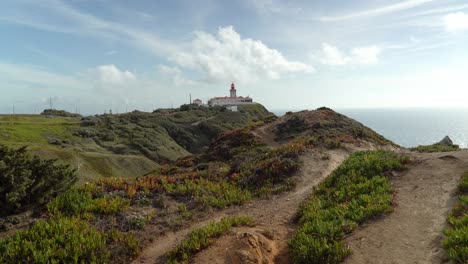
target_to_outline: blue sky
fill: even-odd
[[[49,97],[53,97],[54,107],[74,111],[78,108],[83,114],[101,113],[109,109],[118,112],[136,109],[149,111],[155,108],[177,106],[188,101],[188,95],[205,100],[211,97],[226,95],[232,81],[236,83],[239,95],[248,95],[271,109],[309,109],[325,105],[334,108],[413,107],[468,107],[468,2],[464,0],[364,0],[294,1],[260,0],[218,1],[210,0],[188,1],[184,0],[164,1],[142,0],[135,1],[113,0],[3,0],[0,4],[0,113],[11,113],[14,104],[17,113],[38,112],[48,106]]]

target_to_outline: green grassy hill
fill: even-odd
[[[43,115],[0,115],[0,144],[14,147],[27,146],[31,153],[47,158],[55,158],[70,164],[76,169],[81,182],[109,176],[132,178],[142,175],[159,167],[159,163],[166,163],[191,154],[200,152],[208,147],[211,142],[219,133],[244,126],[262,120],[271,114],[261,105],[252,105],[240,107],[238,112],[232,112],[220,107],[214,108],[199,107],[192,105],[185,105],[178,109],[161,109],[151,113],[139,112],[111,115],[98,115],[84,118]]]

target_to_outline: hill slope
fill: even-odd
[[[159,167],[160,162],[166,163],[202,150],[209,145],[212,139],[222,132],[247,125],[262,120],[270,114],[262,105],[252,105],[240,107],[238,112],[227,111],[223,108],[209,108],[190,106],[182,106],[180,109],[158,110],[153,113],[133,112],[125,114],[107,115],[98,115],[84,118],[72,116],[36,115],[0,115],[0,143],[14,147],[27,146],[29,151],[42,157],[58,159],[70,164],[76,169],[81,182],[107,176],[126,177],[135,178]]]

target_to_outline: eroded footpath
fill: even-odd
[[[442,263],[449,262],[441,245],[443,238],[442,230],[446,227],[446,218],[456,201],[456,189],[461,176],[468,168],[468,150],[459,152],[439,153],[413,153],[409,154],[414,161],[408,171],[391,177],[396,193],[394,199],[394,212],[378,220],[367,222],[345,240],[352,250],[352,254],[344,262],[350,264],[377,263]]]

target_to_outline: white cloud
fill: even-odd
[[[352,13],[340,16],[328,16],[320,17],[319,20],[325,22],[341,21],[358,18],[374,16],[383,15],[389,13],[410,9],[428,3],[433,2],[439,0],[409,0],[401,2],[394,4],[388,5],[381,7]]]
[[[457,31],[468,30],[468,15],[462,12],[455,12],[457,13],[453,13],[446,15],[442,18],[443,20],[444,25],[447,31],[453,32]]]
[[[165,65],[159,65],[157,69],[159,73],[163,75],[163,77],[168,77],[172,78],[172,82],[177,86],[191,86],[195,84],[196,82],[187,79],[183,77],[183,75],[181,71],[178,67],[173,67]]]
[[[409,17],[420,16],[425,16],[437,14],[442,14],[460,10],[468,8],[468,6],[466,3],[465,5],[447,6],[436,8],[419,12],[409,15]]]
[[[161,74],[170,75],[180,75],[181,73],[180,69],[176,67],[172,67],[165,65],[160,65],[158,66],[158,70]]]
[[[182,67],[194,70],[200,72],[203,76],[203,81],[209,82],[228,81],[237,81],[246,82],[264,79],[277,79],[286,74],[299,73],[308,73],[313,72],[313,68],[305,63],[287,60],[279,51],[268,47],[260,41],[249,39],[242,39],[232,26],[220,28],[216,36],[203,32],[196,32],[194,41],[192,41],[190,50],[173,55],[170,60]]]
[[[85,88],[87,83],[83,80],[77,77],[77,76],[61,74],[49,71],[48,69],[31,65],[14,64],[0,61],[0,83],[6,84],[21,84],[32,87],[43,88],[64,88],[64,86],[78,90]]]
[[[381,52],[381,48],[377,46],[368,46],[370,47],[353,48],[351,52],[351,61],[355,63],[356,64],[371,64],[376,63]]]
[[[91,14],[83,12],[60,0],[43,0],[39,1],[19,1],[13,6],[12,10],[6,9],[5,11],[0,8],[0,21],[5,21],[22,25],[42,30],[67,34],[86,35],[98,38],[112,38],[131,43],[133,45],[159,56],[169,53],[176,52],[175,43],[162,39],[153,33],[124,25],[97,17]],[[38,16],[37,13],[47,14],[44,16]]]
[[[278,0],[258,0],[250,1],[252,0],[247,0],[245,1],[248,6],[252,8],[256,11],[261,14],[266,14],[270,13],[277,14],[295,14],[299,13],[302,9],[298,7],[293,7],[289,5],[286,2]]]
[[[99,81],[103,83],[120,84],[130,81],[132,81],[136,80],[136,77],[132,72],[128,71],[122,71],[118,69],[115,65],[103,65],[96,68],[97,76]]]
[[[343,52],[336,47],[327,43],[322,43],[322,51],[318,53],[318,58],[321,63],[329,65],[351,65],[349,64],[359,65],[372,64],[378,62],[378,57],[382,51],[381,47],[375,46],[359,47],[351,49],[351,51],[347,54]]]

